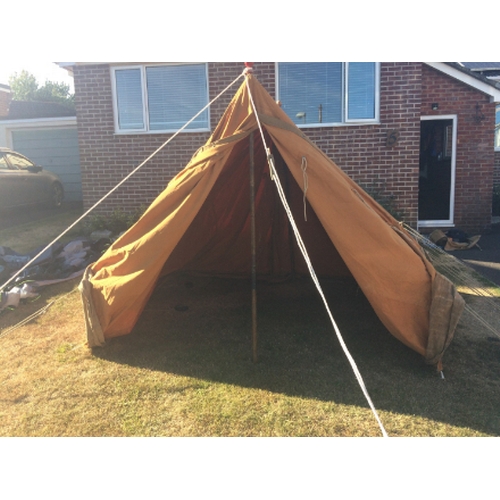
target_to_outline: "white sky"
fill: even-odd
[[[16,73],[20,74],[23,69],[27,71],[35,76],[40,86],[44,85],[45,81],[62,82],[70,85],[71,90],[73,93],[73,79],[66,70],[62,68],[53,62],[47,62],[28,60],[10,60],[12,61],[0,62],[0,84],[8,85],[9,77]]]
[[[354,37],[351,23],[332,24],[328,16],[321,18],[322,8],[317,0],[283,18],[282,7],[271,8],[268,1],[265,6],[266,17],[257,8],[225,25],[224,29],[208,30],[206,18],[212,14],[213,7],[201,6],[197,16],[193,16],[191,2],[176,3],[174,21],[165,30],[165,16],[150,14],[158,9],[146,7],[153,0],[145,0],[143,9],[126,9],[120,13],[121,23],[113,27],[116,14],[114,7],[96,16],[91,4],[102,5],[95,0],[89,0],[87,12],[79,13],[78,22],[61,22],[67,6],[62,0],[53,0],[61,9],[61,18],[55,17],[44,3],[30,5],[30,16],[25,15],[25,4],[8,3],[6,18],[22,18],[26,24],[24,32],[39,33],[41,26],[43,34],[30,43],[11,44],[3,53],[0,62],[0,84],[8,85],[9,76],[24,69],[35,75],[40,86],[47,80],[67,83],[74,92],[73,80],[66,71],[50,60],[77,61],[277,61],[454,61],[497,60],[495,30],[486,33],[478,24],[479,37],[472,36],[469,13],[463,12],[468,37],[454,37],[452,44],[448,32],[433,31],[432,42],[427,43],[418,35],[419,17],[427,21],[428,13],[415,14],[410,31],[406,23],[396,23],[392,17],[393,9],[383,11],[380,3],[368,2],[363,6],[364,22],[358,18]],[[19,36],[17,23],[6,23],[4,38],[14,40]],[[350,2],[338,9],[353,9],[353,14],[358,15],[358,4]],[[448,18],[435,11],[437,3],[433,0],[433,20]],[[458,33],[461,19],[458,14],[454,16],[454,33]],[[134,36],[125,36],[127,24],[134,28]],[[338,18],[350,18],[345,14],[335,12]],[[147,38],[147,45],[137,42]],[[268,29],[267,35],[262,35],[262,29]],[[491,43],[485,39],[487,34],[492,39]],[[372,26],[376,16],[377,26]]]

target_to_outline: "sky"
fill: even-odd
[[[15,73],[20,74],[23,69],[34,75],[38,82],[39,86],[43,86],[45,81],[62,82],[70,85],[70,91],[74,92],[73,79],[67,71],[54,62],[48,62],[29,60],[16,60],[14,61],[8,61],[0,63],[0,84],[8,85],[9,77]]]

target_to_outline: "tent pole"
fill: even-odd
[[[252,132],[249,139],[250,184],[250,206],[251,228],[251,277],[252,299],[252,354],[253,362],[257,363],[257,311],[256,288],[256,242],[255,219],[255,194],[254,149],[254,133]]]

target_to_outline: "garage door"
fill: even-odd
[[[34,129],[12,130],[12,139],[13,149],[23,154],[36,163],[53,172],[60,177],[64,185],[66,201],[82,201],[80,162],[77,133],[76,128],[58,128],[46,129]]]

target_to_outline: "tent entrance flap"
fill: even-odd
[[[174,271],[182,270],[221,275],[250,276],[252,270],[251,241],[251,214],[248,198],[248,178],[250,167],[249,142],[241,141],[233,150],[213,189],[190,226],[167,261],[162,271],[162,276]],[[267,158],[259,137],[255,133],[254,148],[256,270],[258,277],[283,278],[292,275],[306,275],[308,271],[297,244],[269,173]],[[351,276],[350,272],[329,238],[309,202],[307,202],[307,222],[304,218],[304,200],[303,191],[289,172],[288,167],[277,149],[272,147],[276,168],[284,186],[287,198],[298,227],[307,246],[314,266],[319,276]]]

